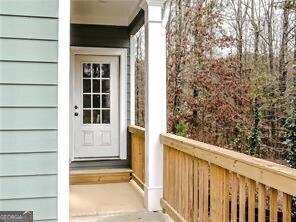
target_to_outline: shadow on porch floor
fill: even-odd
[[[145,210],[143,202],[143,193],[132,181],[128,183],[112,183],[106,184],[84,185],[70,185],[70,210],[71,222],[113,222],[118,221],[127,222],[140,221],[159,222],[166,221],[162,213],[159,212],[155,213],[150,213]]]

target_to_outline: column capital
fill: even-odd
[[[163,16],[163,6],[165,1],[163,0],[143,0],[141,4],[143,5],[141,6],[144,10],[146,15],[145,17],[145,21],[148,22],[162,22]]]
[[[164,5],[165,1],[166,0],[142,0],[142,1],[141,5],[156,6],[160,6],[162,7]]]

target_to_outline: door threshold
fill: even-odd
[[[110,168],[106,169],[99,169],[77,170],[71,170],[70,173],[70,185],[80,185],[95,184],[114,183],[129,182],[131,178],[131,176],[132,170],[127,168]]]
[[[108,160],[121,160],[121,158],[119,157],[89,157],[85,158],[83,157],[81,158],[75,158],[71,161],[74,162],[78,162],[89,161],[93,161]]]

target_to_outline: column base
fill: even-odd
[[[161,187],[149,187],[145,186],[144,189],[144,202],[145,208],[149,211],[161,211],[162,209],[160,202],[161,197],[162,199],[163,193],[163,188]]]

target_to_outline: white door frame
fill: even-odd
[[[118,159],[127,159],[127,49],[123,48],[108,48],[86,47],[70,47],[70,54],[71,52],[70,61],[70,92],[71,92],[74,84],[75,66],[75,55],[84,55],[107,56],[118,56],[119,58],[119,98],[120,102],[119,107],[119,143],[120,155]],[[74,134],[75,130],[73,126],[74,118],[73,113],[74,107],[72,95],[73,93],[70,93],[70,145],[70,162],[74,161]],[[91,160],[95,160],[95,158],[91,158]],[[102,160],[99,157],[98,160]],[[84,161],[88,159],[82,159]]]

